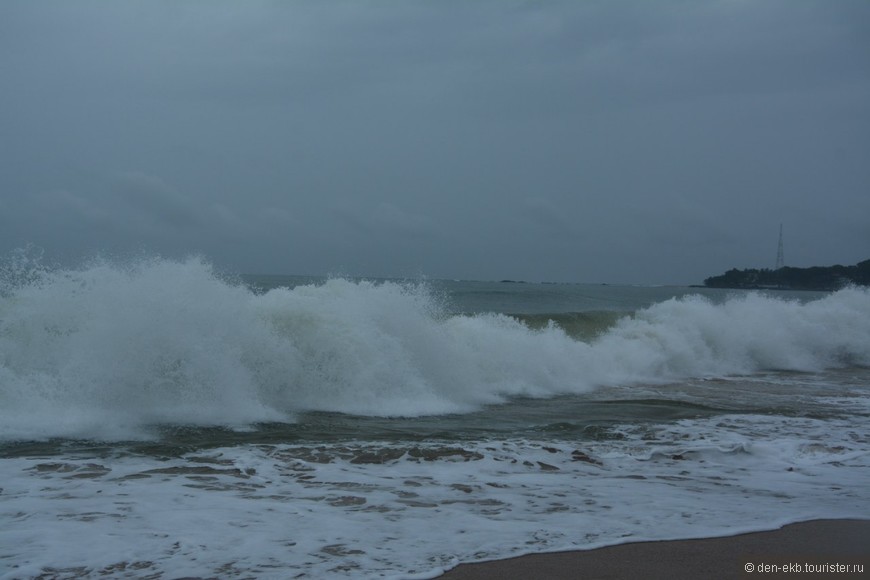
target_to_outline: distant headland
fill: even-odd
[[[704,286],[714,288],[759,289],[779,289],[833,291],[849,285],[870,286],[870,258],[852,266],[837,265],[826,267],[813,267],[805,268],[783,267],[775,270],[767,269],[732,269],[721,275],[710,277],[704,280]]]

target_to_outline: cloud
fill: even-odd
[[[391,203],[382,202],[375,207],[368,218],[369,223],[376,228],[407,236],[432,236],[436,231],[435,224],[426,216],[404,210]]]
[[[92,199],[66,190],[54,190],[35,195],[33,209],[45,216],[52,216],[52,219],[83,223],[89,226],[105,226],[113,220],[111,211],[104,205],[97,203]]]
[[[267,206],[258,209],[255,217],[258,222],[269,224],[279,228],[285,228],[298,227],[302,224],[299,219],[293,212],[281,207],[271,206]]]
[[[390,202],[380,202],[374,205],[367,205],[356,201],[344,200],[331,206],[329,210],[343,222],[355,230],[368,236],[381,237],[395,235],[407,238],[429,237],[437,234],[437,228],[435,222],[423,214],[407,211]]]
[[[155,227],[177,229],[188,228],[198,224],[201,218],[194,203],[184,194],[170,186],[160,177],[140,172],[125,172],[117,175],[113,181],[110,195],[116,197],[120,212],[127,211],[138,214],[142,222],[151,222]]]
[[[523,200],[520,207],[522,219],[527,223],[535,224],[544,230],[548,235],[559,236],[575,236],[580,233],[577,228],[579,217],[575,210],[558,206],[548,198],[538,197],[530,197]]]
[[[167,254],[197,250],[232,267],[327,272],[345,265],[362,274],[416,268],[435,277],[564,278],[559,265],[583,263],[567,277],[617,281],[661,273],[655,281],[694,281],[766,254],[771,230],[784,221],[795,266],[804,247],[808,261],[852,263],[866,257],[866,197],[870,85],[867,2],[713,0],[695,3],[678,0],[611,2],[490,0],[462,3],[360,0],[223,3],[106,3],[84,0],[73,5],[0,1],[0,67],[5,73],[1,96],[0,244],[32,242],[67,251],[147,245]]]

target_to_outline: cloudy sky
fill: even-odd
[[[745,0],[531,1],[513,0],[59,1],[4,0],[0,5],[0,254],[32,243],[51,260],[73,264],[97,253],[116,256],[146,253],[178,258],[195,252],[234,272],[634,283],[695,283],[733,267],[774,267],[780,222],[784,228],[786,263],[793,266],[852,264],[870,257],[870,3],[865,0]]]

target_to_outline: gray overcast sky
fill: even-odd
[[[779,224],[784,224],[786,263],[793,266],[852,264],[870,257],[870,2],[865,0],[421,1],[53,1],[3,0],[0,4],[0,254],[33,243],[51,260],[74,263],[99,251],[112,256],[146,252],[175,257],[198,252],[220,267],[243,273],[296,273],[629,283],[695,283],[733,267],[774,267]]]

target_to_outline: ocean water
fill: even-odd
[[[50,269],[24,261],[4,263],[0,285],[0,577],[127,578],[434,577],[457,564],[535,552],[589,548],[632,541],[726,535],[824,517],[870,517],[870,290],[850,287],[835,293],[744,292],[673,287],[640,287],[421,280],[356,280],[273,276],[227,277],[199,259],[176,261],[153,258],[123,263],[93,262],[72,270]]]

